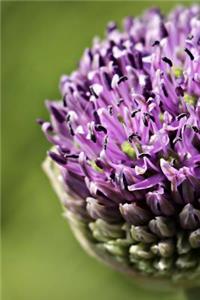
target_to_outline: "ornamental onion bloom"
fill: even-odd
[[[46,101],[51,118],[50,122],[39,120],[42,130],[53,147],[49,152],[44,167],[58,193],[64,208],[64,213],[79,241],[89,253],[117,269],[132,275],[165,280],[177,284],[198,285],[200,278],[200,6],[194,5],[189,8],[178,7],[165,18],[157,8],[149,10],[140,18],[125,18],[122,32],[113,21],[107,25],[106,38],[102,40],[95,38],[91,48],[85,50],[77,70],[70,75],[61,77],[60,86],[62,101]]]

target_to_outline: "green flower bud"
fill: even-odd
[[[151,250],[153,253],[163,257],[171,257],[173,254],[175,250],[175,249],[174,245],[173,240],[164,240],[158,243],[159,244],[153,245],[151,246]]]
[[[178,254],[185,254],[189,252],[191,248],[191,246],[188,240],[188,236],[187,233],[181,232],[179,234],[178,232],[177,239],[177,250]]]
[[[132,225],[131,228],[131,234],[132,238],[136,241],[147,243],[151,243],[156,241],[157,239],[155,235],[150,232],[147,226],[136,226]]]
[[[151,262],[147,260],[142,260],[142,259],[138,261],[137,261],[136,265],[137,269],[145,274],[152,274],[156,271],[155,270],[153,267]]]
[[[175,228],[174,223],[167,218],[163,217],[156,217],[156,218],[151,220],[149,224],[149,226],[150,230],[154,233],[159,237],[165,237],[163,238],[170,237],[174,236],[175,232]]]
[[[190,234],[189,239],[190,244],[192,247],[193,248],[200,248],[200,229],[198,229],[194,231]]]
[[[194,257],[190,254],[183,254],[185,255],[181,255],[176,261],[176,266],[181,269],[189,269],[195,267],[197,264],[196,258]]]
[[[125,234],[121,227],[121,225],[109,224],[102,220],[103,219],[99,219],[94,222],[92,222],[89,224],[89,228],[90,228],[95,239],[96,239],[103,242],[108,241],[111,239],[119,238],[124,237]]]
[[[127,256],[127,247],[125,247],[121,245],[116,241],[109,241],[109,242],[105,244],[105,247],[107,251],[113,255],[118,256]]]
[[[138,258],[146,259],[150,259],[155,256],[153,254],[150,250],[149,247],[148,247],[144,244],[140,243],[140,244],[133,245],[129,248],[129,252],[131,256]]]
[[[198,228],[200,224],[200,210],[195,208],[194,208],[192,204],[188,203],[183,209],[179,215],[179,218],[181,226],[184,229],[190,230],[194,230]]]
[[[161,259],[154,262],[154,266],[157,270],[161,272],[165,272],[171,269],[173,264],[173,260],[170,258],[161,258]]]

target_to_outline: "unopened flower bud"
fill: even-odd
[[[173,240],[171,240],[167,239],[169,240],[164,240],[160,242],[159,243],[154,245],[151,247],[151,251],[156,254],[161,256],[162,257],[171,257],[173,254],[175,250],[175,246],[174,245]]]
[[[171,221],[164,217],[156,217],[156,218],[151,220],[149,224],[149,227],[151,231],[159,237],[164,237],[162,238],[170,237],[174,236],[175,232],[175,227],[173,221]]]
[[[121,213],[126,221],[130,224],[135,225],[142,225],[147,223],[151,218],[151,214],[148,210],[141,207],[135,203],[129,203],[131,204],[125,203],[127,204],[120,204],[120,209]]]
[[[200,227],[200,209],[195,209],[192,204],[188,203],[183,209],[179,215],[179,218],[181,226],[183,229],[187,229],[192,230],[196,229]]]
[[[133,240],[135,240],[141,242],[147,243],[151,243],[157,240],[157,237],[148,230],[148,227],[144,226],[136,226],[132,225],[131,228],[131,233]]]
[[[189,237],[189,241],[191,246],[193,247],[191,248],[200,248],[200,229],[198,229],[192,232],[191,233]]]

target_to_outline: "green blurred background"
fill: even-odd
[[[41,170],[41,164],[49,146],[35,122],[36,117],[49,118],[42,102],[47,98],[54,99],[59,99],[58,84],[60,74],[69,73],[75,68],[84,48],[89,46],[94,35],[103,35],[106,23],[110,20],[120,21],[124,16],[141,14],[143,10],[150,6],[151,2],[131,2],[2,2],[2,107],[3,181],[2,185],[3,199],[2,211],[3,265],[3,300],[56,300],[85,300],[111,299],[120,300],[152,300],[160,297],[164,300],[178,300],[182,299],[181,295],[148,292],[136,286],[129,280],[100,264],[86,255],[72,235],[66,222],[61,215],[61,207],[46,177]],[[153,6],[160,6],[165,13],[178,2],[154,2]]]

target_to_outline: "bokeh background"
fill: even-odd
[[[144,10],[152,5],[161,7],[163,12],[167,12],[178,3],[174,1],[145,2],[141,1],[113,2],[4,2],[2,4],[2,130],[3,160],[2,167],[3,179],[2,185],[3,201],[2,210],[3,270],[3,300],[72,300],[95,300],[105,299],[126,300],[154,300],[160,297],[164,300],[179,300],[183,299],[181,294],[174,295],[159,292],[145,291],[145,287],[137,287],[130,280],[100,264],[86,255],[72,235],[66,222],[62,217],[61,207],[46,177],[41,170],[41,165],[49,146],[35,122],[36,117],[49,118],[43,104],[44,99],[59,99],[58,82],[61,74],[68,74],[75,68],[84,48],[89,46],[94,35],[103,36],[106,24],[110,19],[119,22],[124,16],[141,14]],[[188,1],[183,5],[190,5]]]

